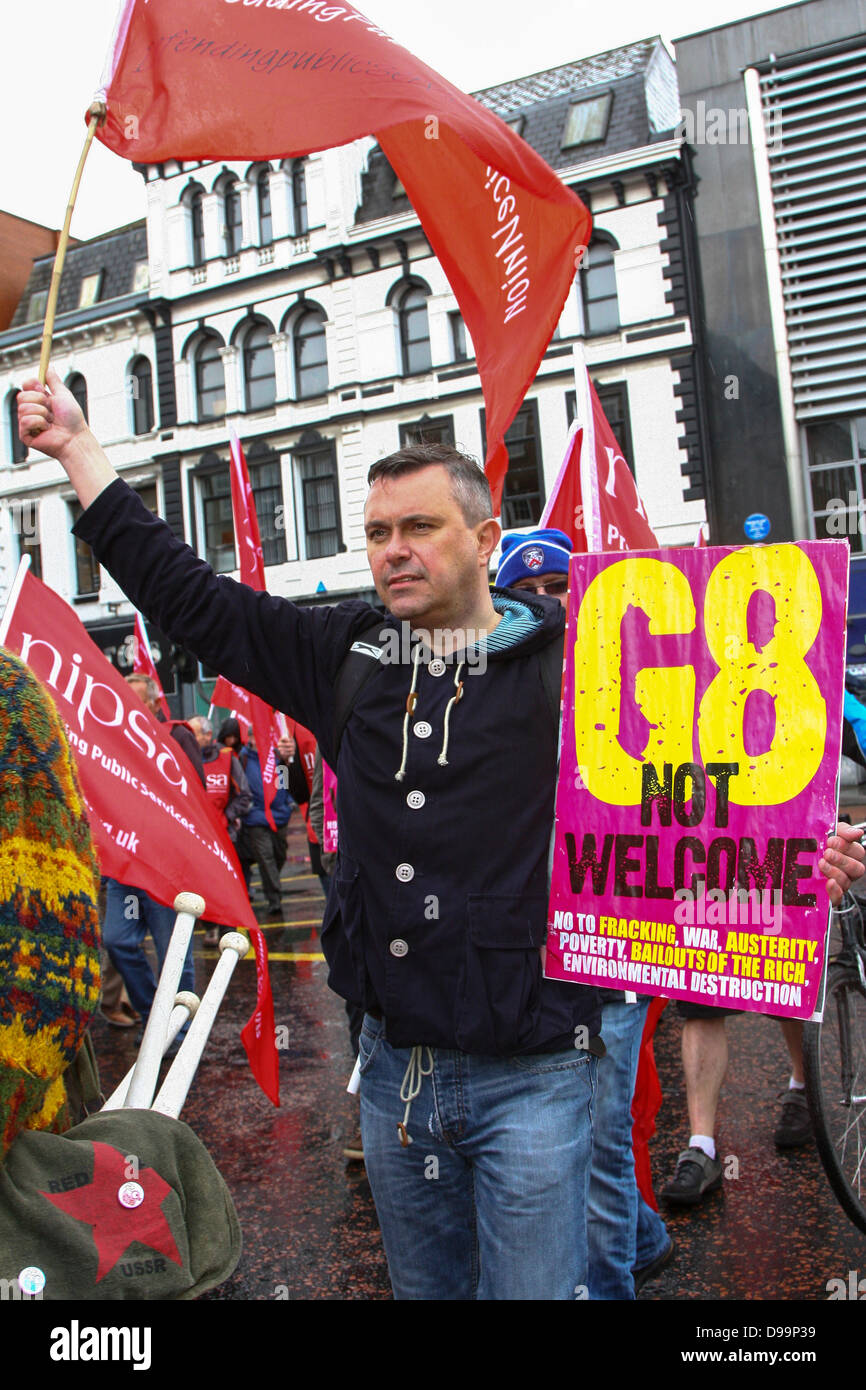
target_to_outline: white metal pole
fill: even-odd
[[[132,1078],[130,1082],[126,1104],[130,1108],[150,1109],[167,1037],[170,1018],[195,922],[205,911],[205,900],[196,894],[181,892],[174,901],[177,918],[165,959]]]
[[[199,1004],[199,997],[191,992],[183,991],[176,996],[175,1005],[170,1018],[164,1054],[174,1041],[184,1024],[194,1016]],[[130,1081],[135,1068],[133,1064],[121,1082],[108,1098],[102,1107],[103,1111],[123,1108]]]
[[[248,938],[238,931],[224,935],[219,944],[221,955],[202,998],[197,1013],[170,1069],[151,1107],[155,1111],[177,1118],[185,1101],[215,1018],[238,960],[247,954],[250,944]]]

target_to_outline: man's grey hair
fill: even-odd
[[[367,474],[368,487],[379,480],[397,477],[435,465],[444,467],[449,475],[451,494],[460,509],[467,526],[472,527],[492,517],[492,502],[489,484],[477,460],[460,452],[451,445],[437,444],[419,444],[404,448],[374,463]]]
[[[141,684],[145,686],[146,692],[146,701],[152,704],[158,702],[160,694],[159,687],[153,678],[143,673],[133,673],[125,678],[128,684]]]
[[[201,732],[211,737],[213,733],[213,727],[208,717],[200,716],[194,716],[189,719],[190,726],[197,732]]]

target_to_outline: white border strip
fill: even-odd
[[[25,554],[21,558],[0,623],[0,646],[5,646],[8,633],[24,580],[25,576],[31,565],[31,555]]]

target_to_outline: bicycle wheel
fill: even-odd
[[[866,1232],[866,996],[855,968],[830,965],[823,1023],[805,1025],[803,1042],[807,1098],[815,1132],[817,1148],[832,1188],[849,1218],[862,1230]]]

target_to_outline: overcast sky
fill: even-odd
[[[783,6],[770,0],[703,0],[699,6],[692,0],[599,0],[599,4],[571,0],[369,0],[358,7],[413,52],[463,90],[473,91],[659,33],[671,46],[678,36]],[[118,9],[118,0],[21,0],[4,6],[0,82],[4,96],[3,153],[0,162],[0,208],[51,227],[61,226],[85,131],[83,116],[97,88]],[[73,236],[86,238],[146,215],[142,181],[129,164],[95,142],[87,163],[72,225]],[[175,18],[181,20],[186,0],[176,0]]]

